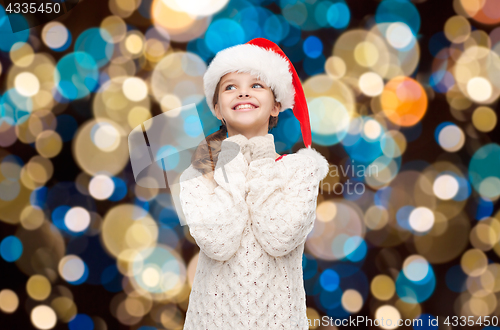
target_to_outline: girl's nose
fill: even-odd
[[[249,94],[247,93],[240,93],[239,97],[241,98],[242,97],[249,97]]]

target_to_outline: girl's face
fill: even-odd
[[[222,77],[219,83],[218,101],[214,108],[218,119],[226,121],[229,136],[238,134],[242,134],[248,137],[268,134],[268,126],[270,116],[278,116],[280,109],[280,103],[274,101],[274,96],[272,90],[263,81],[248,73],[239,73],[234,72],[226,74]]]

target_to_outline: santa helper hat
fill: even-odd
[[[213,99],[216,87],[223,75],[232,72],[247,72],[260,78],[274,91],[277,101],[281,103],[281,112],[291,108],[295,117],[299,120],[304,144],[306,148],[299,149],[296,154],[303,154],[313,157],[318,163],[318,174],[321,180],[326,176],[329,170],[328,161],[321,154],[311,147],[311,129],[308,109],[304,92],[300,80],[292,63],[276,43],[264,38],[256,38],[244,44],[233,46],[218,52],[210,64],[204,76],[204,89],[208,105],[214,116],[216,115],[213,105]]]
[[[311,147],[311,129],[307,104],[300,80],[292,63],[276,43],[264,38],[256,38],[244,44],[233,46],[218,52],[210,64],[204,76],[204,89],[208,106],[215,117],[215,111],[212,103],[216,87],[222,76],[228,73],[235,72],[245,72],[257,76],[267,84],[274,91],[277,101],[281,103],[280,113],[290,108],[292,109],[295,117],[299,120],[304,144],[309,150]]]

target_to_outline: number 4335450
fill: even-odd
[[[8,14],[15,13],[43,13],[47,14],[56,13],[60,13],[61,7],[59,3],[46,3],[21,3],[23,4],[17,3],[9,3],[5,10]]]
[[[458,316],[452,316],[450,322],[450,316],[447,317],[443,323],[449,326],[458,326],[460,323],[460,326],[470,326],[479,325],[490,326],[488,325],[497,326],[499,321],[497,316],[493,316],[490,320],[490,315],[487,316],[483,316],[483,320],[480,315],[479,317],[469,316],[467,319],[466,316],[461,316],[459,319]]]

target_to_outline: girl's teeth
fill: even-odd
[[[254,106],[250,105],[241,105],[243,106],[238,106],[234,109],[237,110],[242,109],[246,109],[255,108]]]

